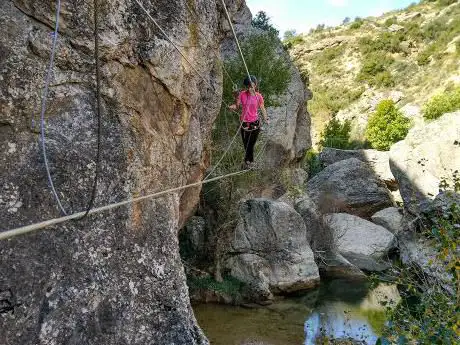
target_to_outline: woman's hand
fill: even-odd
[[[233,105],[229,105],[228,108],[228,109],[232,111],[236,111],[237,109],[237,105],[235,104],[231,104]]]

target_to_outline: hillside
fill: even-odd
[[[453,0],[440,0],[436,1],[423,1],[418,4],[414,4],[403,10],[390,12],[380,17],[359,18],[334,28],[325,28],[321,26],[307,34],[298,35],[284,41],[293,59],[303,74],[304,79],[313,92],[313,100],[309,102],[309,110],[312,116],[312,143],[317,146],[323,126],[335,115],[339,121],[351,120],[351,141],[355,142],[355,147],[366,146],[364,133],[368,116],[373,113],[377,104],[384,99],[393,99],[401,111],[415,123],[421,120],[421,113],[425,102],[436,94],[455,89],[460,83],[460,2]]]

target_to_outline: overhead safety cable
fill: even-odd
[[[245,60],[244,57],[242,50],[233,25],[231,20],[230,15],[228,11],[224,0],[221,0],[222,4],[223,7],[225,12],[230,26],[236,42],[240,55],[242,60],[248,77],[250,82],[251,82],[251,77]]]

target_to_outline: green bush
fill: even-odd
[[[458,317],[459,306],[458,301],[459,296],[460,261],[458,255],[458,249],[460,245],[460,205],[453,203],[451,205],[424,215],[421,221],[422,226],[421,233],[426,238],[437,253],[436,259],[438,267],[444,269],[443,275],[452,278],[441,281],[425,274],[418,266],[398,268],[395,267],[396,274],[395,278],[402,296],[402,302],[393,310],[387,310],[389,320],[377,344],[459,344],[460,336],[460,323]],[[454,187],[452,191],[444,191],[450,194],[459,192],[460,184],[458,173],[454,173]]]
[[[429,64],[431,60],[430,61],[430,57],[432,53],[430,49],[426,49],[419,53],[416,60],[417,60],[417,64],[420,66],[424,66]]]
[[[361,53],[365,55],[377,52],[381,53],[385,53],[389,52],[394,53],[402,52],[401,43],[405,38],[405,35],[401,33],[392,33],[386,32],[381,34],[377,38],[373,39],[368,36],[361,38],[358,43]]]
[[[362,18],[358,17],[356,17],[354,21],[350,26],[350,29],[354,30],[358,29],[364,24],[364,20]]]
[[[314,176],[320,172],[323,168],[321,162],[319,158],[319,155],[315,150],[311,149],[306,152],[304,160],[305,162],[304,167],[305,169],[308,173],[308,177],[310,178]]]
[[[324,87],[313,88],[313,99],[308,102],[309,110],[314,117],[320,114],[324,114],[328,118],[333,115],[338,113],[340,110],[344,109],[359,98],[364,91],[364,88],[358,88],[354,90],[337,86],[335,87]]]
[[[460,109],[460,86],[450,91],[448,91],[442,94],[437,95],[430,99],[424,106],[423,111],[423,115],[425,119],[436,119],[446,113],[452,112]]]
[[[314,65],[314,69],[316,74],[328,74],[333,72],[337,70],[337,69],[333,62],[336,59],[340,57],[344,54],[346,47],[345,43],[341,45],[324,49],[323,51],[317,54],[312,58],[312,62]]]
[[[376,53],[372,53],[365,56],[360,72],[358,73],[357,80],[366,82],[372,86],[392,86],[393,84],[391,73],[389,72],[389,68],[394,61],[394,59],[390,57],[380,54]]]
[[[284,41],[283,39],[283,44],[286,49],[289,49],[296,45],[303,43],[304,41],[303,37],[300,35],[295,35],[295,34],[291,36],[285,36]]]
[[[382,100],[377,106],[376,111],[369,119],[366,130],[366,136],[373,148],[380,150],[389,150],[393,144],[405,138],[410,127],[410,121],[396,108],[395,103],[391,100]]]
[[[459,0],[438,0],[438,2],[439,6],[444,7],[448,6],[457,2]]]
[[[271,23],[270,24],[270,19],[264,11],[259,11],[252,20],[251,25],[252,23],[252,26],[260,29],[267,32],[272,35],[276,37],[278,36],[279,32],[276,28],[275,29]]]
[[[342,123],[334,117],[327,123],[321,135],[321,139],[319,143],[321,147],[329,147],[341,149],[346,149],[350,148],[350,141],[351,121],[347,120]]]
[[[391,87],[395,85],[395,82],[392,75],[389,71],[384,71],[377,74],[374,79],[374,82],[376,86]]]
[[[256,76],[259,81],[260,87],[264,97],[266,106],[270,106],[275,104],[274,100],[278,95],[286,90],[291,78],[291,74],[289,64],[289,57],[281,55],[278,50],[280,46],[280,41],[277,36],[269,34],[259,34],[251,35],[240,44],[250,73]],[[233,80],[239,88],[246,74],[246,70],[239,56],[225,62],[225,68]],[[224,100],[230,104],[234,102],[233,95],[233,87],[232,82],[228,76],[224,74]]]
[[[384,23],[385,26],[388,27],[389,27],[394,24],[397,24],[398,22],[396,17],[391,17],[387,19],[386,19]]]

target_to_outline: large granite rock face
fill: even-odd
[[[321,164],[326,167],[340,161],[352,158],[356,158],[368,164],[378,178],[385,182],[387,186],[390,190],[398,190],[398,185],[391,171],[389,163],[389,153],[370,149],[368,150],[344,150],[326,147],[322,151],[319,156]]]
[[[321,213],[331,213],[344,212],[353,214],[364,217],[369,217],[374,213],[382,209],[393,206],[391,194],[384,182],[379,179],[367,164],[356,158],[350,158],[333,164],[327,167],[309,181],[307,187],[307,193],[313,201],[318,207]]]
[[[389,267],[387,258],[389,251],[395,247],[396,243],[396,239],[394,235],[386,229],[380,226],[355,216],[342,213],[326,215],[325,217],[328,225],[335,231],[338,251],[353,264],[359,268],[369,271],[378,271],[383,270]]]
[[[0,290],[11,310],[0,314],[1,344],[208,344],[193,316],[178,250],[177,232],[196,205],[200,191],[198,187],[152,200],[123,207],[76,222],[71,222],[30,235],[0,242]],[[106,0],[100,6],[100,52],[102,83],[102,133],[101,170],[96,201],[97,206],[200,180],[207,165],[207,151],[211,128],[220,106],[222,77],[218,56],[219,38],[225,35],[220,24],[223,14],[216,2],[200,0],[188,3],[199,16],[199,20],[190,14],[184,3],[160,0],[143,2],[150,13],[178,45],[206,82],[195,72],[164,37],[133,0]],[[54,3],[37,0],[14,0],[0,2],[0,64],[1,68],[0,103],[0,132],[1,164],[0,220],[2,230],[60,216],[48,186],[39,146],[37,114],[44,77],[49,58],[54,20]],[[90,198],[96,158],[95,69],[93,54],[93,0],[63,1],[59,40],[48,102],[46,140],[52,177],[67,212],[82,211]]]
[[[285,93],[279,96],[278,101],[280,106],[276,107],[269,107],[267,110],[271,122],[266,134],[267,138],[267,144],[262,156],[264,166],[268,168],[277,168],[291,163],[300,161],[304,156],[307,150],[311,148],[311,141],[310,132],[311,120],[306,107],[307,102],[311,97],[311,92],[305,89],[305,86],[297,69],[291,66],[291,80]]]
[[[429,203],[438,195],[441,181],[445,179],[453,185],[451,180],[455,171],[460,168],[460,112],[446,114],[434,121],[412,128],[404,140],[392,146],[390,152],[390,163],[391,169],[400,186],[400,191],[406,208],[411,212],[416,214],[426,209]]]
[[[235,231],[234,238],[228,253],[230,256],[225,265],[229,270],[231,275],[246,283],[256,291],[260,300],[269,299],[273,293],[283,293],[310,288],[316,285],[319,281],[318,268],[315,263],[313,253],[309,246],[306,228],[301,216],[287,204],[265,199],[252,199],[242,202],[240,209],[240,220]]]

